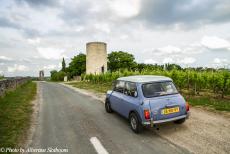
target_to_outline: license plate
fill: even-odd
[[[173,108],[166,108],[162,110],[161,109],[161,114],[168,114],[175,113],[179,112],[179,107],[175,107]]]

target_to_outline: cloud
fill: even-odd
[[[45,6],[50,6],[48,7],[52,6],[56,6],[60,3],[59,2],[58,0],[16,0],[16,2],[20,4],[21,3],[22,4],[26,3],[31,6],[35,8]]]
[[[205,51],[206,51],[202,45],[201,43],[190,43],[192,44],[188,44],[183,50],[183,54],[191,55],[191,54],[195,55],[193,54],[201,54]]]
[[[195,62],[197,60],[195,58],[191,57],[187,57],[181,60],[178,60],[178,63],[185,64],[191,64]]]
[[[230,49],[230,42],[224,39],[214,36],[204,36],[201,41],[201,44],[206,47],[212,49]]]
[[[179,0],[153,0],[149,1],[143,0],[141,9],[140,14],[138,19],[141,19],[146,21],[147,23],[157,25],[162,25],[167,26],[172,25],[176,26],[181,24],[191,28],[199,26],[202,26],[202,24],[226,22],[230,20],[230,1],[228,0],[222,0],[221,2],[218,0],[191,0],[187,1]]]
[[[192,64],[196,62],[196,59],[192,57],[188,57],[180,56],[182,57],[178,56],[173,56],[171,57],[163,58],[162,64],[163,62],[163,64],[170,63],[172,64],[173,63],[181,65],[185,65]]]
[[[172,45],[168,45],[164,47],[159,47],[161,48],[154,49],[154,53],[157,55],[163,55],[161,56],[166,55],[164,56],[170,55],[174,55],[189,54],[194,54],[201,53],[202,51],[202,46],[198,44],[188,44],[188,45],[181,47],[174,46]]]
[[[32,39],[28,38],[30,39],[27,39],[28,43],[34,45],[38,44],[42,41],[41,40],[40,38],[36,38]]]
[[[9,57],[4,56],[0,56],[0,61],[12,61],[13,59]]]
[[[230,63],[230,61],[225,58],[214,58],[212,64],[213,67],[229,67]]]
[[[168,45],[168,46],[156,49],[160,52],[157,54],[161,55],[166,54],[177,54],[183,52],[180,48],[174,46]]]
[[[28,67],[24,65],[20,65],[14,64],[14,66],[10,67],[7,68],[8,72],[11,73],[24,71],[28,71],[30,69]]]
[[[226,59],[214,58],[213,63],[217,64],[221,64],[226,63],[229,61]]]
[[[4,17],[1,17],[0,15],[0,27],[10,28],[9,27],[14,28],[18,28],[21,27],[17,25],[8,19]]]
[[[89,18],[91,17],[96,13],[94,12],[90,12],[89,9],[92,8],[93,4],[91,0],[91,3],[87,0],[83,2],[85,3],[81,3],[78,1],[69,1],[65,3],[63,3],[61,8],[60,9],[61,11],[57,16],[61,18],[67,24],[70,26],[74,26],[75,25],[79,26],[80,25],[84,25],[91,20],[91,21],[95,18]],[[97,3],[100,4],[104,4],[102,3]],[[99,10],[103,10],[103,8]],[[99,16],[95,16],[93,17],[97,17]]]
[[[125,34],[122,34],[120,37],[120,39],[124,40],[129,38],[129,36]]]
[[[52,70],[56,68],[57,68],[57,66],[52,64],[50,65],[45,66],[42,68],[48,70]]]
[[[129,18],[135,16],[139,14],[141,2],[140,0],[112,0],[114,1],[110,1],[109,5],[112,10],[117,16],[125,18]]]
[[[49,47],[38,47],[37,50],[38,52],[43,58],[48,59],[59,59],[63,57],[67,57],[62,53],[64,53],[64,49],[61,49]]]
[[[106,23],[97,23],[94,25],[96,29],[106,33],[110,33],[111,30],[110,29],[109,25]]]
[[[83,31],[84,29],[84,27],[82,26],[76,26],[74,29],[74,31],[79,32]]]
[[[163,60],[163,64],[170,63],[176,63],[174,62],[176,61],[171,58],[164,58]]]
[[[158,62],[152,59],[147,59],[143,62],[146,64],[156,64]]]

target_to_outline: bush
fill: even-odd
[[[62,71],[56,72],[58,71],[54,70],[52,71],[51,72],[51,80],[54,81],[63,81],[65,76],[66,76],[66,73]]]

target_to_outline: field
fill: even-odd
[[[30,122],[30,116],[32,113],[32,106],[31,102],[34,98],[36,94],[36,83],[30,81],[30,82],[27,83],[19,87],[14,91],[9,92],[2,98],[0,98],[0,147],[15,147],[25,139],[23,137],[26,132],[26,131],[29,126]]]
[[[93,74],[87,75],[83,74],[81,77],[83,81],[88,81],[94,83],[106,83],[110,82],[110,83],[118,78],[118,77],[134,75],[160,75],[169,77],[173,79],[173,81],[176,85],[178,90],[180,91],[185,90],[190,94],[194,95],[198,95],[201,93],[211,93],[212,96],[225,98],[223,97],[230,95],[230,72],[225,70],[218,70],[206,71],[208,70],[203,71],[189,70],[190,69],[182,70],[175,70],[177,69],[169,71],[165,70],[156,70],[137,72],[139,71],[121,71],[115,72],[96,75],[91,75]]]
[[[96,75],[82,75],[81,77],[83,82],[73,84],[80,88],[89,89],[93,89],[96,91],[105,93],[109,88],[110,90],[112,86],[112,82],[118,78],[123,76],[138,75],[159,75],[166,76],[172,78],[177,88],[190,103],[191,105],[198,106],[207,106],[219,110],[230,111],[230,72],[225,70],[199,70],[201,71],[191,69],[179,70],[174,69],[170,71],[164,70],[145,70],[141,72],[135,71],[127,71],[127,70],[115,72]]]
[[[3,80],[4,78],[5,77],[0,75],[0,80]]]

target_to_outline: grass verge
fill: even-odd
[[[193,106],[204,106],[212,108],[216,110],[225,111],[226,111],[230,112],[230,100],[226,99],[222,99],[207,97],[208,96],[196,97],[191,97],[191,96],[187,98],[189,103]]]
[[[216,110],[225,111],[230,111],[230,100],[228,99],[224,99],[214,98],[206,96],[202,96],[196,97],[198,96],[194,96],[188,95],[190,96],[185,96],[186,100],[193,106],[201,106],[210,107]],[[106,93],[106,91],[111,89],[112,85],[111,83],[101,83],[83,82],[73,82],[71,83],[67,83],[75,87],[82,89],[90,90],[90,91],[102,93]]]
[[[112,89],[112,84],[110,83],[99,83],[83,82],[70,82],[72,83],[68,83],[68,84],[81,89],[84,89],[96,92],[102,93],[106,93],[108,89],[109,90]]]
[[[30,82],[27,83],[19,87],[14,91],[9,92],[2,98],[0,98],[0,148],[4,147],[5,148],[7,147],[16,148],[18,144],[22,142],[24,140],[23,137],[29,127],[30,123],[30,119],[32,112],[32,105],[31,101],[35,98],[36,92],[36,83],[30,81]]]

